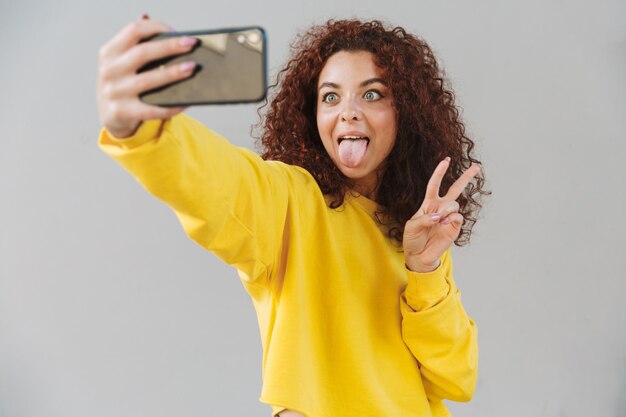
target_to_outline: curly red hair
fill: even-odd
[[[401,27],[387,28],[381,21],[331,20],[300,35],[292,46],[291,58],[277,76],[276,83],[271,87],[276,89],[261,125],[263,129],[260,141],[262,158],[304,167],[314,177],[323,193],[332,196],[331,208],[336,208],[343,204],[345,194],[351,187],[350,181],[335,165],[324,148],[318,132],[316,120],[317,86],[319,75],[329,57],[340,51],[367,51],[373,54],[385,80],[391,88],[398,117],[396,142],[388,158],[376,196],[379,206],[378,219],[389,225],[389,235],[401,243],[405,222],[413,216],[423,201],[427,183],[437,164],[447,156],[451,157],[451,163],[441,187],[442,194],[473,163],[481,163],[473,156],[474,142],[466,136],[464,125],[454,101],[454,94],[447,86],[431,49],[422,39],[408,33]],[[484,178],[481,174],[471,182],[459,198],[460,212],[465,218],[460,234],[455,243],[460,246],[468,242],[480,208],[480,197],[490,193],[483,189]]]

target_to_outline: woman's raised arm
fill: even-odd
[[[184,108],[164,108],[144,104],[138,97],[141,92],[184,78],[193,72],[193,63],[167,69],[157,69],[137,74],[137,69],[155,59],[185,52],[193,47],[194,38],[169,39],[142,43],[141,40],[170,29],[166,25],[152,20],[141,19],[128,25],[101,49],[98,79],[98,104],[101,120],[104,126],[99,139],[100,148],[131,173],[147,190],[174,210],[187,234],[195,241],[241,271],[252,281],[268,275],[278,256],[290,199],[294,189],[293,184],[314,184],[314,180],[302,170],[289,168],[284,164],[264,161],[254,152],[235,146],[199,122],[183,114],[179,114]]]

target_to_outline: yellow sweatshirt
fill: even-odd
[[[469,401],[474,390],[477,368],[477,344],[475,323],[465,314],[453,276],[449,249],[442,257],[441,267],[430,273],[420,274],[406,270],[401,246],[387,237],[373,216],[377,203],[361,196],[347,195],[343,206],[332,210],[312,176],[302,168],[273,161],[264,161],[253,152],[234,146],[190,117],[181,114],[167,121],[145,121],[133,137],[119,140],[102,131],[99,142],[102,149],[131,173],[145,187],[174,210],[189,237],[236,268],[256,310],[263,348],[263,385],[260,400],[272,406],[274,415],[287,407],[308,417],[410,417],[449,416],[442,399]]]

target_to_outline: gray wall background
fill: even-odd
[[[232,269],[185,238],[174,216],[97,149],[98,123],[94,95],[98,47],[143,11],[181,30],[259,24],[268,29],[271,74],[285,61],[289,43],[300,30],[331,17],[372,17],[386,19],[424,37],[434,47],[456,91],[471,136],[476,138],[493,195],[485,208],[470,247],[455,250],[456,278],[464,294],[464,306],[479,324],[480,374],[473,402],[450,405],[456,416],[570,416],[626,416],[626,221],[626,134],[626,3],[622,1],[410,2],[355,0],[208,2],[204,1],[0,2],[0,93],[0,371],[0,417],[151,416],[270,416],[270,408],[258,402],[261,384],[261,348],[253,307]],[[241,145],[253,147],[248,130],[257,119],[255,105],[194,108],[188,112]]]

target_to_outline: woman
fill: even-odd
[[[476,328],[464,311],[452,273],[450,244],[467,242],[478,211],[483,180],[450,91],[445,89],[434,57],[427,44],[400,28],[388,29],[379,22],[331,21],[304,34],[295,45],[291,60],[278,75],[277,89],[263,123],[262,158],[248,150],[236,148],[201,124],[180,113],[183,109],[162,109],[139,102],[138,93],[190,76],[195,63],[139,74],[135,71],[147,62],[191,49],[195,40],[188,38],[138,44],[141,39],[170,29],[157,21],[142,19],[129,25],[101,49],[98,94],[100,115],[104,128],[100,137],[100,147],[132,173],[149,191],[172,207],[191,238],[236,268],[257,312],[263,347],[263,386],[261,400],[273,407],[273,415],[317,417],[344,416],[448,416],[442,399],[469,401],[476,381],[477,357]]]

